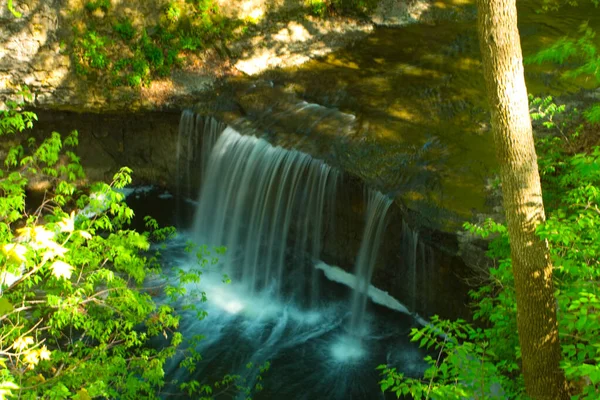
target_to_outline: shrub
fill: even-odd
[[[103,11],[104,12],[108,12],[111,6],[111,4],[110,0],[91,0],[85,3],[85,9],[90,12],[93,12],[99,9]]]
[[[84,175],[78,158],[71,150],[78,142],[77,131],[63,137],[56,132],[37,145],[31,140],[25,145],[13,147],[4,161],[5,170],[0,172],[0,366],[0,397],[5,398],[12,394],[24,399],[47,398],[70,398],[87,399],[95,397],[153,398],[164,382],[163,365],[183,339],[176,330],[179,320],[171,306],[156,304],[142,285],[147,275],[159,272],[158,255],[148,253],[151,241],[165,239],[174,233],[173,228],[159,229],[153,220],[148,219],[149,232],[141,233],[126,228],[134,214],[117,190],[130,182],[130,170],[122,167],[110,184],[98,183],[86,188],[79,187]],[[8,109],[0,115],[0,136],[18,133],[31,126],[35,114],[19,111],[17,103],[8,103]],[[49,180],[52,188],[37,207],[26,206],[26,184],[31,177]],[[162,349],[148,346],[152,337],[168,337],[168,342]]]
[[[114,31],[125,41],[129,41],[133,39],[135,35],[135,29],[132,25],[131,21],[127,18],[123,18],[116,23],[113,27]]]

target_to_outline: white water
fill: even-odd
[[[418,232],[411,229],[405,221],[403,221],[402,226],[403,254],[405,258],[405,265],[407,266],[410,285],[409,289],[410,293],[411,304],[410,305],[412,310],[416,310],[417,300],[417,258],[417,248],[419,241]]]
[[[316,307],[307,308],[290,299],[273,297],[275,287],[268,287],[257,293],[252,293],[242,282],[226,284],[221,281],[221,268],[216,264],[206,269],[199,284],[186,284],[189,294],[183,301],[195,304],[207,311],[207,316],[201,320],[196,319],[193,312],[184,312],[180,329],[185,338],[201,335],[206,337],[198,343],[196,350],[202,354],[202,361],[197,364],[197,371],[190,373],[177,366],[178,358],[173,359],[167,378],[182,381],[190,379],[205,381],[217,380],[225,374],[240,374],[251,387],[256,383],[256,371],[245,367],[249,362],[258,367],[268,360],[273,365],[262,381],[265,391],[254,394],[253,398],[266,400],[277,399],[308,400],[385,399],[378,387],[379,376],[375,369],[377,365],[391,362],[409,376],[418,377],[424,370],[423,354],[407,338],[413,319],[393,298],[374,288],[369,289],[370,296],[378,302],[405,312],[395,314],[394,321],[391,325],[382,309],[372,309],[368,317],[371,330],[360,338],[348,334],[348,292],[345,287],[322,278],[320,283],[328,295],[327,300]],[[187,269],[195,266],[182,250],[187,237],[181,237],[178,241],[169,245],[166,255],[172,265]],[[328,276],[338,281],[348,281],[346,272],[319,262],[319,271],[326,271]],[[194,290],[205,293],[208,301],[204,304],[191,294]],[[234,398],[242,400],[244,396],[233,393],[220,398]]]
[[[352,295],[351,313],[352,313],[349,329],[350,333],[358,337],[363,336],[366,327],[364,322],[369,288],[371,279],[375,266],[385,227],[385,218],[387,211],[392,203],[391,199],[381,194],[380,192],[369,189],[367,199],[366,223],[355,267],[356,285]]]
[[[402,264],[405,274],[406,288],[408,296],[407,304],[413,313],[428,309],[427,299],[431,299],[435,297],[435,293],[432,291],[431,286],[427,284],[430,280],[435,279],[434,273],[434,268],[435,262],[433,250],[419,238],[419,232],[414,230],[404,221],[402,224],[402,246],[401,250],[403,259]]]
[[[274,286],[274,296],[279,296],[283,288],[285,258],[291,233],[295,234],[295,254],[301,256],[308,255],[314,259],[319,257],[322,244],[323,213],[326,207],[331,207],[335,197],[338,173],[326,164],[297,151],[274,147],[264,140],[251,136],[243,136],[231,128],[226,128],[216,142],[209,158],[205,180],[202,186],[193,228],[195,242],[227,247],[226,272],[246,285],[252,294],[269,287]],[[299,287],[309,283],[303,281],[305,274],[300,273],[297,277]],[[314,289],[309,301],[313,303],[318,294]]]
[[[218,121],[212,117],[203,116],[196,114],[190,110],[184,110],[180,118],[177,152],[178,167],[177,174],[179,178],[178,187],[181,188],[177,194],[179,198],[191,198],[192,200],[196,198],[196,193],[191,191],[200,182],[205,178],[208,160],[213,147],[222,131],[226,128],[226,125]],[[200,170],[198,174],[198,167]]]

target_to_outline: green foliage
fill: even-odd
[[[150,37],[145,31],[138,34],[129,20],[123,19],[113,26],[113,32],[118,36],[113,38],[99,34],[91,29],[81,33],[76,32],[75,47],[74,55],[76,55],[76,71],[80,74],[86,76],[106,76],[114,87],[124,85],[134,87],[138,87],[149,83],[153,77],[164,76],[168,74],[173,66],[178,65],[181,61],[175,49],[164,46],[159,37]],[[119,46],[127,45],[130,56],[119,53]]]
[[[97,10],[101,10],[104,12],[108,12],[111,7],[111,3],[110,0],[90,0],[85,3],[85,9],[90,12],[93,12]]]
[[[251,18],[244,20],[228,18],[221,14],[216,0],[171,0],[165,3],[160,20],[156,25],[134,25],[131,20],[115,15],[109,0],[94,0],[85,3],[85,8],[88,12],[82,23],[75,26],[71,50],[76,72],[90,80],[116,87],[125,86],[136,88],[149,85],[152,80],[169,75],[172,70],[182,65],[186,55],[205,50],[216,44],[219,51],[223,49],[227,52],[227,42],[246,33],[249,25],[257,22]],[[365,15],[376,6],[377,0],[306,0],[305,4],[308,12],[321,17],[331,14]],[[100,10],[106,14],[105,18],[95,18],[93,12]],[[113,21],[108,27],[104,21]]]
[[[549,243],[554,273],[559,322],[559,331],[563,353],[562,367],[571,385],[573,399],[600,399],[600,348],[596,339],[600,336],[600,190],[600,147],[591,148],[587,153],[572,154],[572,140],[579,135],[581,127],[577,123],[577,116],[565,115],[565,107],[554,104],[552,98],[532,99],[532,118],[550,132],[536,141],[548,220],[538,230],[539,235]],[[457,398],[525,398],[523,380],[520,369],[520,353],[516,320],[516,303],[508,234],[505,226],[488,219],[481,225],[465,224],[465,228],[472,233],[491,240],[487,255],[495,261],[485,284],[470,293],[474,303],[474,320],[478,327],[459,321],[446,321],[433,317],[430,325],[411,331],[411,340],[419,342],[420,347],[436,350],[436,357],[425,358],[430,365],[423,379],[406,378],[391,366],[380,366],[383,375],[381,389],[392,391],[399,395],[410,394],[415,398],[448,399]]]
[[[11,393],[25,399],[45,398],[98,397],[151,398],[164,381],[163,363],[176,351],[173,343],[160,349],[151,348],[147,344],[152,337],[167,335],[175,338],[178,319],[169,305],[157,306],[141,285],[147,275],[158,271],[145,255],[154,236],[151,232],[139,233],[125,228],[133,216],[117,189],[130,182],[130,170],[125,168],[116,174],[111,184],[98,183],[83,191],[76,185],[84,176],[79,160],[69,148],[77,145],[77,132],[63,138],[56,132],[36,146],[34,142],[13,148],[4,162],[6,169],[0,176],[0,274],[1,280],[0,375],[4,397]],[[25,186],[32,177],[49,180],[53,189],[33,213],[25,212]],[[12,107],[8,120],[2,117],[2,134],[21,131],[25,120],[33,118]],[[172,230],[159,230],[159,235],[172,234]]]
[[[587,23],[583,23],[579,28],[580,36],[576,38],[563,37],[549,47],[540,51],[536,54],[525,59],[525,63],[542,63],[551,62],[563,65],[570,63],[569,67],[562,73],[563,78],[573,78],[581,76],[589,76],[594,78],[600,83],[600,56],[595,39],[596,33]],[[598,123],[600,120],[600,105],[595,105],[583,113],[589,123]]]
[[[568,378],[582,386],[581,391],[576,398],[586,398],[591,399],[600,397],[600,352],[596,344],[600,329],[600,310],[598,303],[600,244],[597,226],[600,222],[600,148],[596,147],[586,154],[579,154],[569,157],[554,168],[558,171],[558,177],[555,181],[562,196],[560,205],[550,214],[547,222],[539,231],[542,238],[547,239],[551,245],[551,253],[557,276],[557,298],[559,306],[559,319],[564,360],[564,368]]]
[[[111,29],[101,29],[99,21],[85,19],[83,27],[75,28],[72,52],[77,73],[92,80],[108,81],[109,85],[137,87],[147,85],[155,78],[167,76],[173,68],[181,65],[183,60],[182,54],[203,50],[216,42],[232,39],[234,30],[244,22],[223,17],[220,13],[217,4],[214,0],[199,0],[195,1],[172,1],[167,3],[163,10],[163,17],[157,26],[145,26],[137,29],[129,19],[121,18],[112,25]],[[109,13],[110,2],[99,1],[87,2],[86,8],[92,11],[99,8]]]
[[[109,64],[109,59],[107,51],[107,47],[111,42],[109,38],[93,30],[87,30],[80,32],[75,27],[75,39],[74,43],[75,51],[75,66],[76,72],[82,75],[88,75],[95,70],[103,70],[107,68]]]
[[[181,8],[178,3],[171,1],[166,6],[164,10],[164,13],[166,18],[169,23],[173,24],[177,22],[181,16],[182,12]]]
[[[0,110],[0,136],[10,134],[18,133],[33,126],[33,121],[37,120],[36,114],[32,112],[19,110],[19,104],[12,100],[8,100],[4,104],[6,108],[4,110]],[[22,97],[26,100],[30,101],[33,97],[26,86],[25,88],[18,92],[17,95]]]
[[[310,14],[321,17],[325,16],[327,12],[327,5],[325,1],[326,0],[308,0],[307,5]]]
[[[435,358],[428,354],[424,360],[430,365],[422,378],[418,379],[405,377],[395,369],[381,364],[378,368],[384,377],[380,383],[382,391],[392,391],[397,397],[410,394],[413,399],[493,399],[518,398],[522,396],[521,392],[505,393],[506,388],[511,385],[510,377],[502,373],[518,370],[518,366],[512,365],[508,366],[501,362],[487,339],[483,330],[473,328],[463,320],[445,321],[434,316],[429,324],[420,329],[413,328],[410,335],[412,342],[419,342],[419,347],[436,350]]]
[[[16,10],[14,7],[13,0],[7,0],[7,7],[10,12],[17,18],[19,18],[23,15],[17,11]],[[0,393],[1,395],[1,391]]]
[[[561,7],[566,5],[573,6],[577,6],[580,2],[577,0],[543,0],[542,5],[540,12],[554,11],[558,11]],[[600,6],[600,0],[588,0],[596,7]]]
[[[587,121],[591,123],[597,124],[600,123],[600,104],[595,104],[584,112]]]
[[[128,18],[121,18],[118,22],[114,24],[113,29],[123,40],[128,41],[132,40],[134,37],[136,32],[131,22]]]
[[[465,223],[465,229],[484,238],[493,237],[488,250],[488,256],[497,260],[496,267],[490,269],[488,283],[469,293],[475,304],[474,320],[479,321],[487,328],[476,328],[462,320],[452,321],[443,320],[433,315],[430,323],[422,328],[411,330],[411,341],[418,342],[420,347],[437,351],[436,357],[428,356],[424,360],[430,365],[422,379],[406,378],[391,367],[379,366],[384,379],[380,382],[382,390],[391,390],[399,396],[409,394],[416,399],[424,398],[435,399],[461,399],[465,398],[482,399],[518,399],[524,396],[523,379],[519,369],[519,347],[516,322],[516,306],[509,247],[508,235],[506,227],[491,220],[487,220],[481,225]]]
[[[553,103],[553,99],[550,95],[545,98],[535,98],[531,95],[529,96],[530,106],[534,109],[529,113],[533,121],[541,120],[544,127],[548,129],[558,128],[560,129],[554,120],[555,115],[558,115],[565,112],[567,106],[563,105],[557,105]]]
[[[582,75],[591,75],[600,81],[600,59],[594,39],[597,34],[585,23],[580,26],[580,37],[576,39],[565,37],[560,39],[550,47],[539,52],[526,60],[531,63],[555,62],[559,64],[563,64],[568,60],[574,61],[580,64],[577,68],[568,70],[565,74],[566,77],[576,77]]]
[[[378,3],[378,0],[305,0],[305,5],[308,11],[308,13],[319,17],[324,17],[330,14],[341,14],[362,16],[367,15],[370,11],[374,10]]]
[[[600,309],[597,304],[598,286],[600,275],[598,271],[600,248],[596,226],[600,221],[600,213],[598,209],[600,202],[600,149],[596,147],[586,153],[570,155],[568,151],[571,137],[578,136],[580,127],[576,127],[571,135],[560,137],[547,137],[539,141],[540,167],[545,187],[555,201],[548,203],[552,206],[547,223],[538,229],[540,236],[549,241],[555,272],[561,341],[563,352],[563,367],[568,379],[572,381],[577,393],[574,398],[595,399],[600,395],[600,354],[593,344],[600,333]]]
[[[185,382],[180,385],[180,390],[189,396],[193,396],[202,400],[210,400],[231,392],[243,393],[247,399],[251,399],[251,396],[256,393],[262,391],[263,387],[262,385],[263,375],[267,373],[270,368],[270,363],[266,362],[262,365],[257,367],[252,363],[248,363],[245,368],[256,373],[255,378],[257,382],[251,387],[241,375],[226,375],[220,381],[213,383],[213,385],[204,384],[196,380]]]

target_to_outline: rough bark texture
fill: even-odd
[[[552,270],[547,243],[539,239],[535,232],[537,226],[545,219],[541,187],[533,138],[522,61],[522,54],[517,24],[516,0],[478,0],[478,28],[483,61],[483,68],[492,115],[492,125],[497,154],[501,169],[502,188],[509,232],[517,303],[517,319],[522,356],[522,368],[527,392],[532,398],[553,400],[569,398],[565,377],[559,365],[561,355],[552,280]]]

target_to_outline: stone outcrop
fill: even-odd
[[[25,0],[21,2],[15,2],[18,9],[23,14],[23,18],[15,18],[8,10],[6,0],[1,0],[0,5],[0,58],[0,96],[6,96],[15,92],[21,84],[29,85],[33,91],[39,91],[40,101],[48,92],[70,87],[64,81],[70,73],[71,62],[68,55],[61,52],[60,43],[61,31],[66,28],[61,26],[60,8],[64,6],[64,0]],[[61,97],[57,93],[53,96]]]
[[[73,29],[85,19],[93,18],[99,23],[109,27],[122,18],[128,18],[136,29],[156,25],[162,17],[166,2],[162,0],[112,0],[109,12],[98,10],[91,16],[85,10],[83,0],[19,0],[14,2],[16,10],[23,16],[16,19],[7,8],[7,0],[0,1],[0,99],[14,98],[21,85],[28,85],[34,95],[32,106],[39,108],[59,109],[81,112],[113,112],[179,109],[190,106],[213,88],[213,83],[220,77],[242,73],[255,74],[270,68],[297,65],[340,48],[368,33],[373,27],[369,21],[360,22],[345,18],[322,19],[309,16],[302,8],[305,4],[300,1],[276,0],[218,0],[221,12],[229,17],[253,21],[248,27],[248,33],[235,43],[218,43],[206,50],[192,55],[187,65],[165,78],[154,80],[150,86],[141,88],[113,87],[106,82],[97,82],[92,78],[76,74],[70,47],[73,37]]]
[[[73,37],[73,28],[92,18],[100,25],[110,26],[124,17],[130,20],[136,29],[154,26],[163,18],[166,0],[112,0],[109,12],[97,10],[91,15],[85,11],[86,0],[16,0],[13,5],[23,16],[16,19],[7,8],[7,0],[0,0],[0,100],[14,97],[21,85],[28,85],[34,95],[32,107],[65,110],[80,112],[109,112],[171,110],[188,107],[211,90],[215,81],[224,76],[240,74],[255,75],[274,68],[296,66],[346,46],[363,37],[373,29],[373,25],[399,26],[431,18],[429,0],[382,0],[370,19],[359,20],[340,17],[319,18],[308,15],[303,0],[216,0],[224,16],[253,22],[247,26],[247,34],[234,43],[217,43],[207,50],[191,55],[192,60],[183,68],[175,71],[168,77],[155,80],[147,88],[115,87],[75,73],[71,45]]]
[[[400,26],[421,21],[423,15],[430,9],[431,3],[427,1],[419,0],[410,1],[396,0],[381,0],[371,16],[372,21],[376,24],[382,26]]]
[[[260,32],[248,39],[232,45],[231,50],[238,55],[235,68],[247,75],[257,75],[273,68],[282,68],[300,65],[314,58],[321,57],[345,46],[363,37],[372,30],[373,26],[369,23],[342,18],[324,20],[316,17],[305,16],[296,20],[274,22],[268,25],[264,32]]]

